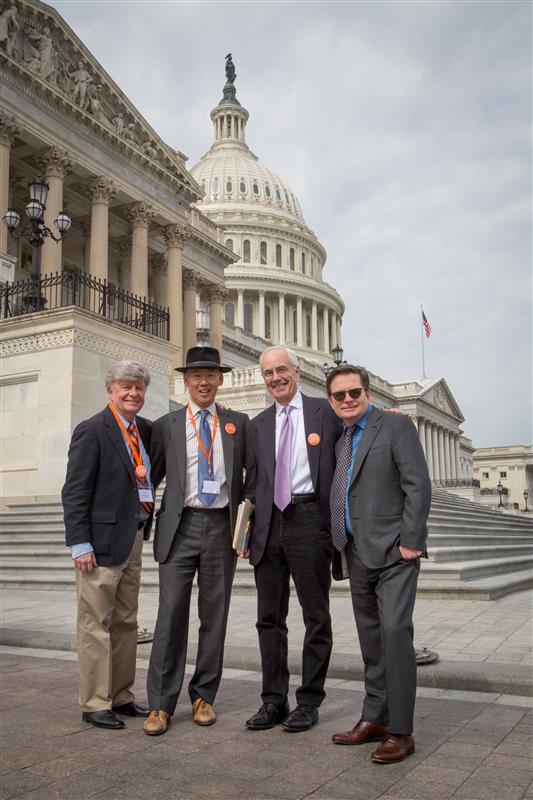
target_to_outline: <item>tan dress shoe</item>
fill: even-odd
[[[337,733],[332,736],[332,740],[335,744],[348,745],[360,745],[368,742],[381,741],[388,735],[388,727],[376,723],[360,720],[352,730],[345,732]]]
[[[216,715],[212,706],[201,698],[197,698],[193,704],[193,720],[197,725],[204,726],[208,726],[214,724],[216,721]]]
[[[167,731],[170,720],[170,714],[162,710],[155,710],[150,712],[143,725],[144,732],[148,735],[152,735],[154,736],[163,734]]]
[[[415,743],[413,735],[388,735],[387,737],[371,755],[371,760],[376,763],[394,763],[400,761],[415,752]]]

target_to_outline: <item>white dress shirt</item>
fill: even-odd
[[[292,408],[290,416],[292,427],[291,470],[291,494],[312,494],[314,490],[311,478],[305,431],[302,394],[298,391],[289,404]],[[275,448],[277,455],[281,430],[285,416],[283,409],[286,407],[276,402],[276,428],[275,435],[276,439]]]
[[[206,508],[198,497],[198,452],[199,448],[197,436],[190,418],[189,409],[186,409],[186,462],[185,507],[200,508]],[[209,508],[214,509],[226,508],[229,502],[222,442],[222,437],[219,420],[213,443],[212,455],[213,479],[220,482],[220,494],[216,496]],[[202,409],[191,400],[189,406],[194,417],[197,431],[199,435],[201,417],[200,413]],[[216,406],[214,402],[208,408],[207,420],[213,435]]]

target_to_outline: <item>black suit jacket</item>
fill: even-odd
[[[359,557],[366,566],[373,569],[385,567],[401,559],[399,545],[425,553],[427,536],[427,521],[431,499],[431,485],[426,461],[417,432],[409,416],[389,413],[373,408],[369,416],[357,451],[348,492],[348,502],[351,525]],[[333,575],[337,580],[347,576],[346,565],[342,565],[340,554],[335,550],[333,562]]]
[[[137,484],[131,459],[118,423],[107,406],[103,411],[80,423],[73,432],[69,450],[66,480],[62,490],[62,496],[67,546],[90,542],[93,548],[99,565],[108,566],[121,564],[127,559],[132,549],[140,519],[140,508]],[[138,430],[145,448],[149,453],[151,433],[151,422],[141,417],[136,417]],[[149,539],[152,518],[150,517],[144,529],[144,538]]]
[[[186,476],[186,418],[187,408],[184,407],[155,421],[153,425],[151,451],[152,480],[156,488],[166,475],[166,485],[162,500],[161,506],[156,515],[156,528],[154,542],[154,557],[157,562],[164,562],[168,556],[175,535],[179,525],[184,505]],[[233,531],[239,504],[243,496],[246,436],[246,428],[250,420],[245,414],[222,408],[217,405],[219,420],[219,430],[221,434],[232,527]],[[231,422],[235,428],[235,433],[228,433],[225,426]]]
[[[263,555],[268,535],[272,513],[274,490],[275,456],[275,403],[257,416],[250,422],[247,443],[247,464],[245,496],[251,498],[255,504],[255,522],[250,544],[250,563],[255,566],[259,563]],[[304,422],[308,456],[312,482],[323,516],[325,525],[329,530],[330,522],[329,498],[331,483],[335,468],[335,445],[342,431],[342,426],[326,399],[310,397],[302,394]],[[311,445],[308,440],[309,434],[317,433],[321,441],[316,445]]]

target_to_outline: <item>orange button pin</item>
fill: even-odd
[[[236,432],[236,426],[231,422],[229,422],[225,424],[224,429],[229,435],[234,435]]]
[[[307,438],[307,441],[310,446],[317,446],[320,442],[321,440],[319,434],[315,433],[310,433]]]

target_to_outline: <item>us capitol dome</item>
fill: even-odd
[[[261,163],[247,145],[245,132],[249,114],[236,97],[234,66],[230,54],[226,59],[227,82],[223,90],[223,98],[211,112],[214,131],[214,142],[209,150],[191,170],[191,174],[203,190],[204,198],[196,204],[197,208],[223,229],[226,247],[235,253],[236,261],[225,269],[224,328],[224,346],[232,350],[240,341],[244,353],[247,340],[255,339],[254,349],[259,351],[272,344],[288,344],[305,360],[321,364],[331,358],[330,351],[341,343],[341,324],[344,304],[337,291],[321,278],[327,253],[311,229],[306,225],[298,199],[285,181],[275,172]]]

